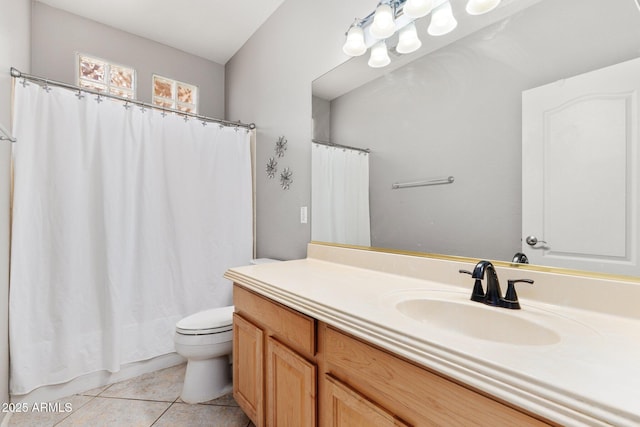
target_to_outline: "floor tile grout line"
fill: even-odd
[[[99,396],[83,396],[86,397],[91,397],[88,401],[81,405],[77,410],[73,410],[69,413],[63,418],[59,421],[53,424],[54,427],[61,424],[63,422],[74,414],[86,407],[89,403],[96,399]],[[87,412],[86,408],[84,412]]]
[[[143,401],[153,402],[172,403],[176,403],[190,405],[219,406],[217,407],[238,407],[238,405],[233,403],[218,403],[200,402],[195,404],[191,404],[180,400],[180,396],[171,401],[169,400],[160,400],[147,398],[147,399],[142,398],[130,397],[114,396],[92,395],[77,394],[77,396],[87,397],[91,398],[87,403],[92,400],[96,398],[113,399],[130,400]]]
[[[176,402],[177,399],[172,402],[171,403],[157,418],[149,427],[151,427],[157,423],[169,410]]]
[[[103,393],[110,389],[115,383],[108,384],[108,385],[103,387],[106,387],[98,393],[93,395],[89,394],[86,394],[87,392],[92,390],[88,390],[84,392],[74,394],[78,396],[95,397],[101,397],[102,393]]]
[[[171,401],[172,400],[161,400],[147,399],[131,397],[108,396],[107,396],[96,396],[96,398],[101,397],[99,398],[108,399],[126,400],[139,401],[147,402],[164,403],[168,403],[172,404],[175,403],[175,400]]]
[[[151,427],[157,423],[167,412],[170,408],[174,406],[180,398],[180,396],[179,396],[174,399],[174,400],[163,412],[151,425],[150,427]]]

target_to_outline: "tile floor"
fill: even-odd
[[[50,426],[63,427],[71,426],[92,427],[127,427],[131,426],[148,427],[195,427],[199,426],[224,427],[254,427],[230,395],[201,404],[191,405],[182,402],[179,396],[181,391],[185,368],[183,364],[75,395],[57,401],[59,410],[36,412],[14,413],[8,423],[8,427],[46,427]],[[65,406],[73,408],[69,413],[64,411]]]

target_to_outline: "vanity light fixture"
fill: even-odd
[[[451,5],[449,1],[443,3],[433,10],[430,24],[427,31],[431,36],[439,36],[447,34],[454,30],[457,26],[457,21],[453,15]]]
[[[403,12],[409,17],[415,19],[423,17],[427,15],[432,9],[434,4],[434,0],[407,0],[403,8]]]
[[[372,24],[369,28],[370,34],[375,38],[380,40],[385,39],[394,34],[396,30],[395,21],[395,12],[393,9],[391,4],[381,2],[378,6],[375,12]],[[395,2],[393,6],[395,9]]]
[[[410,23],[399,31],[399,41],[396,47],[396,52],[403,54],[407,54],[415,51],[421,47],[422,43],[418,37],[414,21]]]
[[[356,23],[351,26],[347,33],[347,38],[345,43],[343,46],[343,52],[350,56],[359,56],[365,53],[367,49],[365,42],[364,33],[363,29]]]
[[[385,41],[381,40],[372,47],[369,62],[368,60],[368,65],[373,68],[380,68],[385,66],[390,63],[390,59]]]
[[[471,15],[480,15],[488,12],[496,8],[499,4],[501,0],[469,0],[466,6],[466,12]]]
[[[398,31],[396,51],[401,54],[411,53],[419,49],[422,45],[417,33],[414,21],[431,13],[431,21],[427,31],[432,37],[447,34],[457,28],[457,21],[454,16],[449,0],[380,0],[374,11],[364,18],[355,20],[346,33],[346,40],[343,46],[343,52],[350,56],[361,56],[371,47],[371,54],[368,64],[372,67],[383,67],[391,62],[387,50],[387,44],[395,42],[388,39]],[[489,12],[497,7],[501,0],[467,0],[466,11],[471,15],[477,15]]]

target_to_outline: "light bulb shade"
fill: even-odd
[[[435,8],[431,15],[431,21],[427,31],[431,36],[438,36],[446,34],[454,30],[457,26],[457,22],[452,12],[451,4],[448,1]]]
[[[415,24],[412,22],[400,30],[399,35],[399,41],[396,47],[396,51],[402,54],[407,54],[415,51],[420,48],[422,44],[417,35]]]
[[[373,37],[377,39],[385,39],[393,35],[396,30],[393,12],[389,4],[382,4],[377,7],[373,21],[370,27],[370,32]]]
[[[407,0],[403,8],[404,13],[411,18],[415,19],[426,16],[433,8],[433,0]]]
[[[390,63],[390,59],[388,53],[386,44],[384,40],[377,43],[371,48],[371,52],[369,62],[368,60],[368,65],[373,68],[380,68],[385,66]]]
[[[350,56],[359,56],[365,53],[367,48],[365,42],[364,37],[364,33],[362,28],[358,26],[352,26],[348,31],[346,40],[343,46],[343,52]]]
[[[501,0],[469,0],[466,6],[466,10],[468,14],[473,15],[480,15],[488,12],[496,8],[499,4]]]

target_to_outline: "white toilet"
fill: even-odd
[[[232,389],[231,362],[233,332],[232,331],[233,305],[199,312],[184,318],[177,323],[174,339],[176,352],[188,360],[181,398],[185,403],[198,403],[208,401],[229,393]]]

